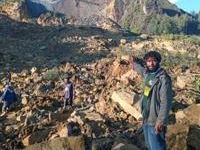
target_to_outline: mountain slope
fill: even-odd
[[[107,18],[111,19],[116,22],[123,27],[137,33],[159,34],[172,33],[200,34],[200,32],[198,19],[180,9],[175,5],[166,0],[109,0],[97,0],[93,1],[89,0],[59,0],[55,1],[49,0],[44,2],[43,0],[25,0],[24,7],[21,7],[21,9],[27,9],[29,15],[36,17],[48,10],[58,13],[64,14],[68,18],[72,18],[81,25],[82,21],[84,25],[91,25],[98,26],[100,18]],[[4,8],[3,12],[7,11],[11,15],[10,8],[9,7],[6,11]],[[85,20],[87,20],[87,24],[85,24]],[[12,10],[16,12],[16,9]]]

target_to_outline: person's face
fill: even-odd
[[[157,59],[153,57],[150,57],[146,59],[146,65],[149,70],[152,71],[156,69],[158,65],[158,63]]]

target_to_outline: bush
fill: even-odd
[[[43,76],[44,79],[49,81],[50,80],[58,80],[59,78],[59,70],[56,68],[54,68],[50,70],[47,70]]]
[[[195,83],[194,81],[195,89],[198,91],[200,91],[200,76],[199,76],[195,78]]]
[[[164,34],[166,35],[162,35],[161,38],[168,40],[180,40],[184,43],[191,44],[200,45],[200,37],[198,36],[193,35],[193,36],[184,35],[170,34]]]
[[[145,22],[145,25],[140,24],[131,28],[129,28],[133,31],[135,31],[136,28],[138,32],[141,28],[145,29],[146,32],[150,34],[156,35],[167,34],[200,34],[200,22],[196,19],[192,17],[187,15],[175,16],[172,17],[165,15],[154,14],[147,17],[144,22]]]

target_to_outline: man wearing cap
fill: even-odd
[[[160,67],[161,57],[160,53],[156,51],[150,51],[145,54],[143,59],[143,63],[141,63],[141,62],[138,58],[132,57],[131,62],[133,66],[133,69],[139,73],[143,78],[144,79],[144,83],[143,92],[141,100],[141,111],[143,118],[143,128],[145,140],[146,147],[150,150],[166,150],[166,143],[165,138],[166,128],[168,121],[169,112],[171,108],[172,96],[172,84],[170,76],[167,73],[164,69]]]

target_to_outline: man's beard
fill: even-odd
[[[160,65],[158,63],[154,68],[150,69],[151,68],[147,67],[147,71],[151,73],[155,72],[159,69],[157,68],[160,68]]]

